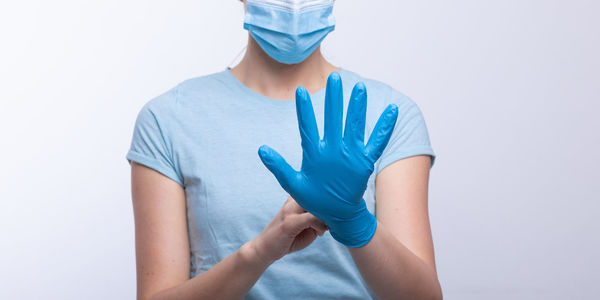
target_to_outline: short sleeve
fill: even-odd
[[[170,178],[181,185],[183,187],[184,185],[182,177],[178,171],[174,162],[172,154],[172,149],[167,145],[171,145],[167,141],[168,136],[165,132],[165,128],[167,124],[162,124],[159,117],[161,106],[155,107],[152,105],[170,95],[167,93],[145,104],[139,112],[136,119],[130,148],[126,156],[128,162],[134,161],[153,169]]]
[[[398,105],[399,111],[398,118],[390,140],[383,152],[376,167],[376,175],[387,166],[396,161],[405,158],[418,155],[429,155],[431,159],[430,169],[435,164],[436,155],[431,146],[427,126],[421,110],[415,102],[407,96],[394,92],[394,95],[392,103]]]

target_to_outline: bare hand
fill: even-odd
[[[287,254],[304,249],[314,241],[318,236],[322,236],[329,228],[320,220],[300,207],[293,198],[289,197],[283,206],[274,218],[264,229],[261,234],[249,242],[260,259],[269,265]]]

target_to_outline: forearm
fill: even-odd
[[[242,299],[265,271],[269,265],[268,263],[261,261],[254,250],[251,243],[246,243],[239,249],[221,261],[205,272],[193,278],[178,286],[169,289],[157,294],[149,299],[153,300],[180,299]]]
[[[384,225],[378,221],[376,232],[370,242],[359,248],[348,248],[362,276],[376,296],[380,299],[442,299],[441,288],[435,270],[412,252],[387,230]]]

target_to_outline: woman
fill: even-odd
[[[435,159],[422,113],[413,101],[385,84],[334,66],[323,58],[319,44],[334,29],[333,0],[289,1],[285,0],[246,0],[244,26],[249,32],[247,50],[241,62],[233,68],[209,75],[187,80],[147,103],[137,117],[130,150],[126,155],[132,166],[132,193],[135,217],[138,293],[140,299],[442,299],[441,289],[437,278],[427,205],[428,178]],[[347,111],[344,135],[342,139],[342,111]]]

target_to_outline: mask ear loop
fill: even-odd
[[[228,69],[230,69],[236,65],[242,60],[239,58],[244,56],[241,54],[244,54],[246,49],[247,49],[247,45],[245,45],[242,49],[228,65]]]

